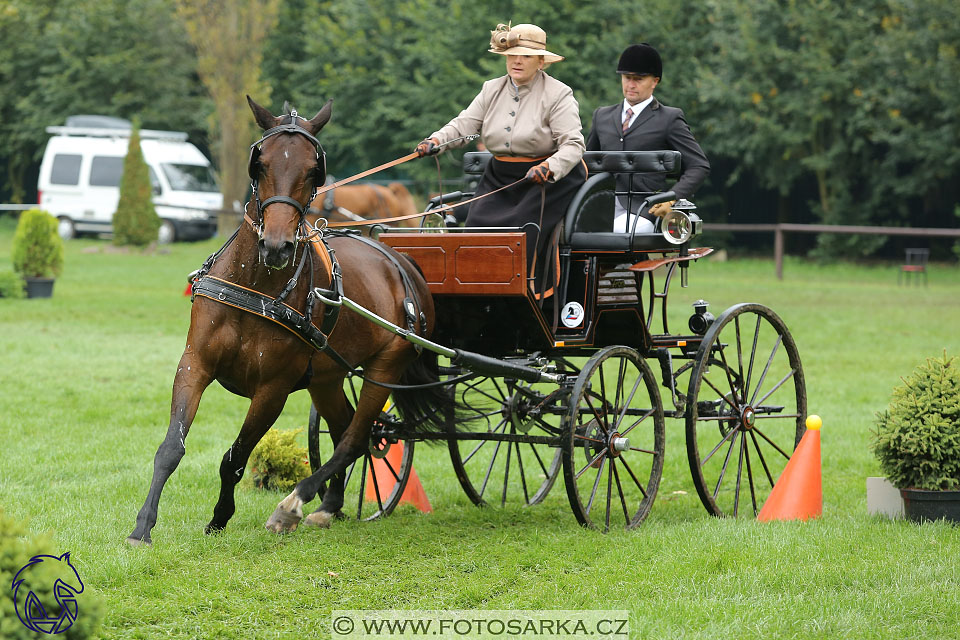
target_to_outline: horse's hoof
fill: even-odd
[[[277,534],[293,532],[297,527],[302,518],[302,516],[293,512],[288,511],[278,506],[265,525],[266,529]]]
[[[333,521],[335,514],[323,511],[317,511],[308,515],[304,520],[304,524],[308,526],[313,526],[326,529],[330,528],[332,519]]]
[[[216,534],[221,532],[226,528],[221,525],[216,525],[212,523],[206,525],[203,532],[207,535]]]
[[[152,540],[148,537],[142,539],[131,536],[125,539],[127,544],[133,547],[145,546],[149,547],[152,546]]]

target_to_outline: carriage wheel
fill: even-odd
[[[600,350],[585,365],[574,386],[564,428],[563,453],[563,470],[567,492],[573,512],[580,524],[607,532],[622,519],[626,529],[637,527],[649,513],[658,489],[663,467],[665,441],[663,407],[654,375],[644,359],[632,347],[612,346]]]
[[[414,448],[414,442],[401,441],[390,443],[397,438],[390,436],[398,420],[395,409],[391,408],[380,416],[373,426],[368,451],[346,468],[343,514],[361,520],[372,520],[390,514],[398,504],[411,473]],[[314,473],[332,453],[333,447],[329,429],[321,420],[315,408],[311,406],[308,434],[308,452],[311,469]],[[357,396],[351,378],[345,382],[345,391],[349,400],[356,406]],[[372,473],[375,467],[378,473]]]
[[[739,304],[725,311],[709,328],[695,357],[689,383],[686,419],[686,437],[688,457],[695,486],[706,509],[715,516],[756,516],[803,434],[806,406],[804,375],[796,345],[782,320],[770,309],[758,304]]]
[[[533,505],[542,501],[550,491],[559,473],[561,460],[559,446],[540,443],[449,439],[448,444],[451,461],[458,480],[469,499],[478,506],[494,504],[505,506],[507,502],[520,500],[524,505]],[[562,418],[566,396],[554,383],[531,384],[510,380],[484,377],[470,380],[456,387],[457,400],[469,409],[465,420],[458,425],[461,429],[498,434],[515,434],[555,438],[558,444],[562,431]],[[558,361],[558,371],[575,371],[574,367],[565,361]]]

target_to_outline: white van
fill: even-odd
[[[60,235],[66,239],[85,233],[112,233],[112,218],[119,200],[119,187],[131,129],[130,121],[106,116],[70,116],[65,125],[48,127],[46,132],[54,134],[46,146],[38,181],[38,205],[58,218]],[[206,239],[216,234],[218,210],[222,208],[222,197],[208,159],[189,141],[185,132],[140,130],[141,147],[153,188],[155,209],[162,222],[158,239],[161,243],[177,240]]]

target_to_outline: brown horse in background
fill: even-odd
[[[315,202],[307,215],[307,220],[312,226],[320,216],[332,222],[361,221],[384,219],[418,213],[418,209],[413,197],[402,183],[395,182],[385,186],[372,183],[357,183],[345,185],[328,192],[323,200]],[[418,227],[420,221],[415,218],[391,223],[390,226]]]
[[[169,427],[155,456],[151,485],[128,541],[132,544],[150,543],[162,489],[185,453],[185,443],[204,391],[215,380],[228,390],[250,400],[249,409],[236,439],[223,456],[220,468],[221,490],[206,532],[222,530],[235,511],[234,488],[241,478],[251,451],[279,416],[290,393],[306,387],[320,416],[328,423],[335,447],[331,458],[280,503],[266,525],[273,532],[293,531],[303,517],[302,506],[321,493],[321,506],[307,517],[307,523],[326,527],[343,506],[345,468],[368,450],[372,423],[378,417],[391,390],[365,380],[355,410],[342,390],[346,372],[326,351],[316,351],[294,333],[260,315],[199,295],[193,301],[190,328],[174,380]],[[252,222],[242,224],[234,239],[207,263],[209,282],[218,280],[275,298],[291,283],[292,288],[284,303],[304,313],[312,286],[332,289],[331,269],[314,253],[303,223],[304,205],[325,178],[324,160],[316,135],[332,115],[330,102],[309,121],[291,113],[277,118],[247,97],[257,123],[266,132],[259,148],[252,148],[249,170],[255,187],[247,208]],[[408,294],[418,301],[429,334],[435,325],[435,312],[428,287],[413,263],[386,247],[386,253],[356,238],[334,235],[326,239],[342,270],[343,295],[391,322],[405,325],[404,297]],[[438,380],[435,355],[425,351],[419,359],[412,343],[344,309],[329,335],[329,346],[353,367],[362,367],[367,379],[383,383],[419,384]],[[394,401],[405,423],[440,427],[451,399],[437,388],[393,391]],[[322,318],[326,305],[313,301],[313,318]],[[296,279],[298,258],[306,267]]]

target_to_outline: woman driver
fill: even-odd
[[[546,33],[534,24],[521,24],[511,27],[501,24],[492,32],[490,52],[505,56],[507,75],[484,82],[481,91],[459,115],[419,144],[416,150],[420,156],[437,154],[439,145],[464,136],[479,133],[482,142],[493,155],[477,188],[477,197],[526,177],[526,181],[470,204],[466,226],[491,227],[518,227],[532,222],[540,228],[526,227],[528,264],[536,264],[536,282],[539,288],[544,265],[555,266],[551,244],[553,232],[564,216],[567,204],[586,179],[585,167],[581,161],[585,146],[577,102],[568,86],[548,75],[543,68],[564,58],[546,50]],[[552,268],[544,288],[548,297],[558,274]],[[542,190],[545,198],[541,220]],[[463,141],[449,146],[463,146]]]

